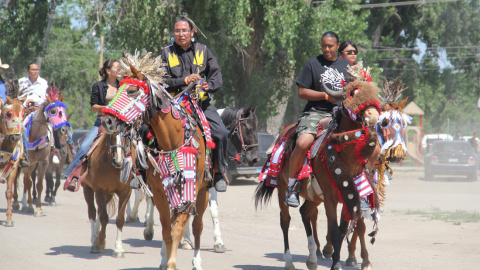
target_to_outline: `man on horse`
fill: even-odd
[[[295,147],[290,158],[289,180],[285,202],[289,206],[298,208],[299,200],[298,190],[294,188],[295,184],[298,180],[297,176],[302,168],[307,154],[319,130],[319,123],[321,119],[331,116],[336,100],[327,95],[322,84],[322,75],[328,68],[332,68],[336,70],[340,73],[346,74],[349,63],[346,59],[338,57],[336,53],[339,47],[339,39],[337,34],[331,31],[323,33],[321,40],[321,44],[322,54],[307,60],[297,80],[299,98],[304,99],[308,101],[305,107],[302,115],[298,122],[297,131],[297,139]]]
[[[215,174],[214,181],[215,188],[220,192],[226,191],[226,182],[223,175],[226,171],[226,160],[228,136],[228,131],[222,121],[215,107],[210,103],[211,99],[211,94],[215,93],[222,85],[222,75],[218,64],[214,56],[206,46],[195,41],[194,35],[197,29],[193,21],[182,15],[176,22],[174,26],[174,36],[172,40],[174,43],[164,48],[161,53],[162,61],[168,64],[166,68],[167,75],[166,82],[168,86],[167,91],[174,96],[186,89],[189,84],[195,83],[200,92],[201,99],[197,100],[206,117],[211,128],[213,138],[216,145],[214,151],[218,165],[218,173]]]

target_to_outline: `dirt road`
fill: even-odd
[[[442,220],[432,220],[425,216],[407,214],[408,210],[421,212],[429,211],[434,208],[444,211],[463,210],[480,214],[480,182],[455,181],[455,178],[445,178],[430,182],[423,181],[423,171],[397,171],[388,189],[386,206],[380,221],[380,230],[374,245],[367,244],[374,269],[478,269],[480,265],[480,223],[450,222]],[[14,213],[15,227],[9,228],[2,226],[5,220],[6,202],[4,195],[0,199],[0,269],[158,269],[160,262],[161,232],[157,212],[155,218],[155,235],[153,241],[143,241],[143,216],[145,205],[141,207],[140,223],[126,224],[123,234],[123,243],[126,253],[123,259],[113,258],[116,229],[113,217],[107,228],[106,248],[102,254],[90,254],[90,226],[82,193],[59,192],[57,199],[58,207],[42,206],[46,216],[36,218],[18,211]],[[283,269],[283,242],[279,221],[278,203],[275,194],[272,203],[268,208],[255,212],[252,197],[257,182],[253,179],[243,179],[231,185],[226,193],[219,194],[220,214],[223,240],[227,249],[226,253],[218,254],[213,252],[212,224],[208,210],[204,218],[204,227],[201,248],[204,269],[222,269],[264,270]],[[308,254],[306,237],[298,210],[293,208],[290,232],[290,240],[294,263],[297,269],[307,269],[305,263]],[[178,269],[191,269],[192,250],[180,250],[177,257]],[[318,225],[323,247],[326,228],[326,219],[321,205]],[[331,260],[318,260],[318,269],[330,269]],[[341,255],[342,263],[347,258],[347,252],[345,242]],[[5,185],[0,185],[0,192],[4,194]],[[360,269],[358,265],[344,269]],[[373,223],[367,222],[367,231]],[[357,258],[361,259],[358,251]]]

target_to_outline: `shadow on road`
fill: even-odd
[[[122,240],[123,243],[127,243],[132,247],[138,248],[136,247],[144,247],[161,248],[162,246],[162,241],[160,240],[154,240],[148,241],[141,239],[136,239],[128,238],[130,239],[126,239]]]
[[[80,258],[90,260],[94,260],[99,259],[102,257],[114,257],[114,249],[106,249],[101,252],[103,253],[90,253],[90,246],[74,246],[66,245],[68,246],[53,247],[51,248],[52,252],[46,253],[44,254],[48,255],[53,256],[68,254],[76,258]],[[129,254],[142,254],[142,252],[131,252],[125,251],[126,258]]]
[[[236,178],[232,181],[230,183],[231,186],[242,186],[253,185],[257,185],[258,183],[257,178],[255,177],[247,178],[243,177],[239,177],[237,178]]]
[[[284,269],[284,267],[267,266],[261,265],[236,265],[234,266],[236,269],[249,270],[267,270],[280,269]],[[292,261],[296,266],[297,267],[295,268],[300,267],[299,269],[303,269],[306,263],[308,256],[304,255],[292,255]],[[282,253],[267,253],[264,257],[275,259],[278,261],[284,261]],[[327,259],[320,259],[317,261],[317,265],[319,265],[324,266],[328,268],[331,267],[332,261],[333,260]]]

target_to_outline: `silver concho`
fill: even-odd
[[[355,134],[355,135],[358,139],[361,135],[361,132],[359,131],[358,130]]]
[[[348,181],[344,181],[343,184],[344,187],[348,187],[349,184]]]
[[[348,199],[350,199],[350,200],[354,198],[354,195],[352,194],[348,194]]]
[[[334,162],[335,161],[335,157],[333,156],[332,155],[329,159],[330,162]]]
[[[338,175],[339,175],[343,172],[342,171],[340,168],[336,168],[338,169],[335,169],[335,173]]]
[[[198,149],[200,145],[198,141],[193,138],[192,139],[192,146],[196,149]]]
[[[344,135],[344,139],[347,140],[349,139],[348,135]]]

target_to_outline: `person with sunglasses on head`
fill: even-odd
[[[222,75],[218,64],[215,57],[209,49],[204,45],[195,41],[194,37],[197,31],[201,32],[195,25],[193,21],[185,16],[180,16],[176,21],[174,25],[172,44],[164,48],[161,52],[162,61],[167,63],[166,70],[167,76],[164,81],[168,86],[166,89],[173,97],[186,89],[189,84],[194,83],[200,90],[201,99],[197,100],[200,108],[203,111],[211,129],[212,138],[215,144],[213,151],[217,161],[219,172],[214,175],[214,185],[217,191],[222,192],[226,191],[227,185],[226,181],[224,177],[226,172],[226,158],[229,132],[223,123],[215,107],[210,103],[212,96],[222,85]],[[148,134],[148,127],[142,126],[139,131],[140,136],[146,141],[146,134]]]
[[[294,184],[298,182],[297,176],[302,168],[308,151],[312,144],[319,130],[319,123],[321,119],[331,116],[334,107],[337,100],[328,96],[322,84],[322,75],[326,72],[328,68],[334,69],[345,76],[349,62],[346,60],[337,56],[337,51],[339,47],[339,42],[338,35],[332,31],[328,31],[323,34],[321,38],[321,46],[322,54],[307,60],[296,82],[298,86],[298,97],[308,101],[305,107],[302,115],[298,122],[297,129],[297,139],[295,147],[291,155],[289,163],[289,181],[285,200],[285,204],[291,207],[298,207],[299,203],[298,185]]]
[[[119,62],[114,59],[109,59],[104,62],[103,67],[99,69],[99,75],[101,76],[101,80],[93,84],[92,89],[90,103],[92,112],[96,113],[96,120],[93,126],[86,136],[79,148],[73,160],[68,167],[63,177],[64,178],[68,178],[70,174],[72,174],[70,184],[66,187],[70,191],[75,191],[77,186],[77,182],[80,177],[78,170],[74,171],[80,163],[84,155],[87,154],[95,138],[98,134],[99,126],[100,128],[103,115],[102,111],[116,95],[120,87],[118,79],[123,78],[119,71]]]
[[[356,63],[358,52],[357,45],[356,47],[355,43],[349,40],[346,40],[340,44],[338,51],[338,56],[345,59],[349,61],[351,65],[355,65]]]

